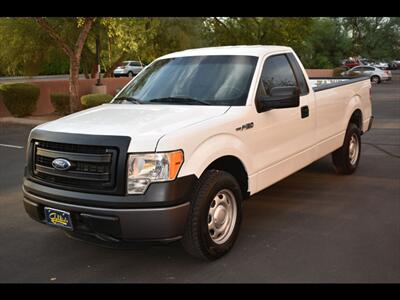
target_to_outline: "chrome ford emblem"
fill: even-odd
[[[71,164],[67,159],[61,158],[57,158],[52,161],[52,165],[55,169],[64,171],[68,170],[71,166]]]

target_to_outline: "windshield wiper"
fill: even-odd
[[[200,100],[191,98],[179,97],[165,97],[163,98],[159,98],[148,100],[149,102],[166,103],[175,103],[190,104],[194,104],[211,105],[210,103]]]
[[[116,103],[123,103],[123,101],[127,101],[135,104],[139,104],[143,103],[139,100],[133,97],[125,96],[121,96],[116,98],[115,98],[113,102],[115,101],[119,101]]]

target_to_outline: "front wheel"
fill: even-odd
[[[188,253],[195,257],[208,260],[212,260],[220,257],[227,253],[232,247],[238,235],[241,221],[242,211],[242,194],[239,185],[233,176],[227,172],[216,170],[209,170],[202,175],[198,186],[194,194],[194,198],[191,202],[191,206],[185,231],[182,241],[183,246]]]
[[[344,141],[343,146],[332,153],[332,158],[334,166],[336,172],[340,174],[352,174],[356,169],[358,165],[360,159],[361,151],[361,142],[360,129],[354,123],[350,123],[347,129]]]

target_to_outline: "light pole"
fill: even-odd
[[[101,75],[100,58],[100,38],[98,34],[96,37],[96,58],[98,73],[98,77],[97,79],[96,86],[100,86],[102,85],[101,80]]]

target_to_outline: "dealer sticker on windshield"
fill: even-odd
[[[45,217],[46,221],[48,224],[64,228],[71,230],[73,229],[72,224],[70,213],[68,212],[52,208],[46,207],[44,209],[45,213]]]

